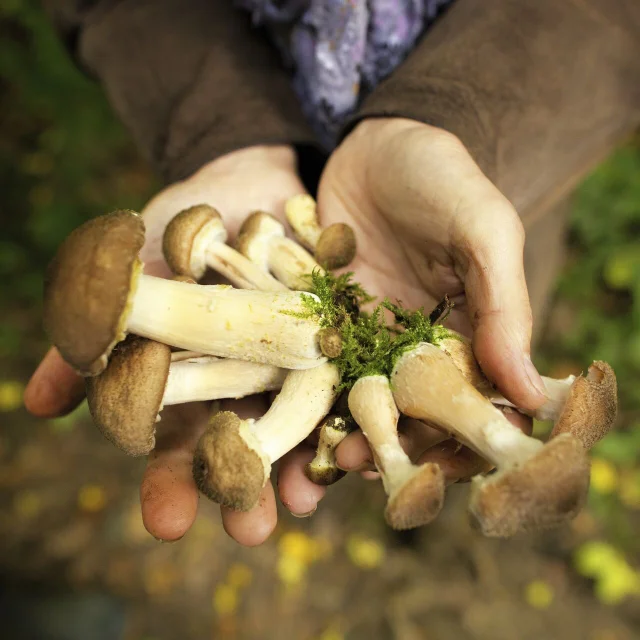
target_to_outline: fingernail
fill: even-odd
[[[542,379],[535,367],[529,356],[524,356],[524,367],[528,377],[531,384],[542,396],[546,397],[546,390]]]
[[[317,508],[317,506],[310,511],[306,513],[298,514],[291,512],[291,515],[297,518],[306,518],[311,516],[316,512]]]

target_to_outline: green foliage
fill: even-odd
[[[387,300],[382,301],[369,313],[360,310],[361,306],[374,300],[360,285],[352,281],[353,273],[347,273],[340,276],[316,271],[310,275],[311,284],[310,289],[319,299],[308,296],[305,300],[306,311],[302,316],[315,315],[319,317],[321,326],[335,328],[340,331],[343,343],[341,355],[332,359],[341,372],[341,389],[349,389],[359,378],[371,375],[384,375],[389,377],[398,358],[410,348],[421,342],[435,343],[452,334],[439,324],[432,324],[422,309],[411,311]],[[393,314],[395,324],[388,326],[385,316],[385,309]]]

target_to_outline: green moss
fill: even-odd
[[[290,314],[299,317],[319,316],[321,327],[334,327],[340,331],[343,342],[342,354],[332,360],[341,371],[341,389],[349,389],[359,378],[370,375],[384,375],[389,377],[399,357],[409,349],[421,342],[436,343],[451,333],[440,324],[449,312],[451,305],[447,298],[437,309],[437,322],[432,322],[422,309],[412,311],[386,300],[382,301],[369,313],[360,310],[361,306],[374,300],[360,285],[352,281],[353,273],[348,273],[337,277],[329,273],[323,274],[316,270],[310,277],[311,283],[310,290],[319,298],[305,297],[305,312]],[[394,323],[388,327],[385,317],[385,309],[393,313]]]

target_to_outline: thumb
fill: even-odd
[[[31,378],[25,390],[23,401],[27,410],[34,416],[42,418],[51,418],[67,414],[77,407],[84,397],[84,379],[75,372],[63,359],[57,349],[51,348],[45,356]]]
[[[463,231],[452,240],[457,253],[457,261],[461,266],[473,335],[473,349],[481,368],[511,402],[524,409],[534,410],[545,402],[543,381],[529,358],[532,326],[532,316],[524,273],[524,231],[519,217],[509,202],[500,195],[460,213],[455,227]]]

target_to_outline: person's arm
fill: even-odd
[[[263,36],[252,29],[248,16],[234,8],[230,0],[216,0],[45,0],[45,7],[81,65],[100,80],[118,114],[130,130],[137,144],[168,183],[184,179],[209,161],[237,149],[255,145],[313,143],[312,135],[307,126],[290,84],[290,78],[280,64],[277,54]]]
[[[606,3],[595,0],[493,0],[456,0],[449,11],[435,24],[404,63],[370,95],[348,126],[347,131],[366,118],[385,116],[410,118],[447,130],[460,139],[488,177],[512,201],[521,214],[529,215],[544,204],[540,198],[560,198],[582,175],[640,122],[640,4],[635,0],[612,0]]]

